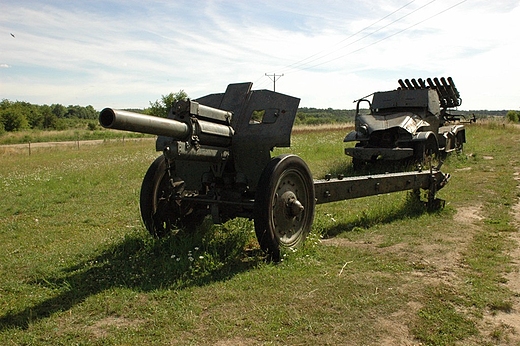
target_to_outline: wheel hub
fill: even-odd
[[[286,191],[282,196],[282,202],[285,207],[287,217],[289,218],[293,218],[301,214],[305,208],[297,198],[295,194],[291,191]]]
[[[298,199],[296,194],[298,190],[302,189],[301,182],[292,175],[289,175],[278,185],[277,192],[274,196],[274,202],[272,206],[273,210],[273,219],[272,219],[275,235],[276,233],[282,243],[291,244],[299,236],[298,233],[301,228],[305,207]]]

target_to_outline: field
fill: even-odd
[[[0,150],[0,332],[0,344],[9,345],[520,345],[519,291],[519,233],[520,127],[493,122],[468,125],[465,152],[450,156],[441,169],[452,176],[450,183],[437,196],[447,201],[444,210],[428,213],[405,192],[321,205],[317,207],[313,231],[302,248],[284,253],[281,264],[266,263],[258,249],[251,220],[237,219],[215,226],[206,221],[195,233],[182,233],[160,240],[151,239],[141,223],[138,204],[140,184],[147,168],[157,155],[152,141],[109,141],[96,145],[40,148],[27,155],[26,151]],[[274,153],[291,152],[299,155],[308,163],[316,179],[328,173],[350,172],[350,160],[343,154],[345,129],[306,130],[294,132],[291,148],[276,149]]]

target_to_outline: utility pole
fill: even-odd
[[[284,76],[284,74],[278,75],[274,73],[275,74],[270,75],[266,73],[265,72],[265,76],[268,76],[273,82],[273,90],[275,93],[276,89],[276,81],[283,76]]]

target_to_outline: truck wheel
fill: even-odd
[[[352,166],[354,171],[359,171],[365,166],[366,162],[360,159],[354,158],[352,158]]]
[[[270,161],[262,173],[256,192],[254,208],[254,218],[255,230],[260,247],[267,252],[273,261],[280,261],[280,247],[289,248],[296,247],[302,243],[310,231],[313,222],[315,202],[314,184],[310,170],[304,161],[296,155],[280,155]]]
[[[461,153],[463,150],[463,146],[465,139],[465,133],[462,131],[460,131],[456,136],[456,147],[455,149],[457,153]]]
[[[426,140],[418,142],[415,147],[415,156],[418,162],[424,164],[432,163],[439,159],[439,155],[440,155],[438,143],[434,135],[430,135]]]
[[[358,158],[353,157],[352,160],[352,164],[354,172],[355,171],[359,171],[366,166],[367,162]],[[365,145],[361,143],[356,143],[355,147],[358,148],[363,148]]]
[[[164,237],[172,231],[176,229],[192,226],[192,221],[193,209],[191,206],[172,199],[176,192],[182,193],[183,183],[181,179],[176,178],[172,187],[167,170],[167,164],[164,155],[161,155],[152,163],[146,173],[141,186],[140,197],[140,209],[143,222],[146,228],[151,235],[158,238]]]

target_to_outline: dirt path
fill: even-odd
[[[460,284],[456,271],[463,265],[461,255],[473,236],[480,228],[483,221],[482,212],[483,205],[471,205],[458,208],[453,218],[454,223],[460,225],[460,228],[466,230],[464,233],[454,232],[447,235],[446,243],[456,244],[455,247],[445,246],[427,243],[415,244],[412,252],[405,244],[397,244],[390,247],[378,247],[378,239],[374,238],[369,242],[355,242],[342,238],[331,238],[323,241],[324,245],[368,248],[375,252],[383,252],[406,253],[412,263],[419,268],[426,268],[430,270],[419,270],[412,273],[408,284],[401,288],[412,296],[414,291],[420,292],[422,286],[426,283],[437,285],[441,284],[449,286]],[[515,243],[514,249],[510,252],[512,271],[506,276],[508,288],[516,294],[510,311],[490,312],[484,316],[479,327],[481,333],[486,339],[498,331],[502,333],[499,339],[507,342],[496,345],[520,345],[520,233],[511,231],[511,241]],[[380,345],[406,345],[411,346],[419,345],[409,329],[407,321],[411,321],[422,307],[418,301],[411,300],[403,309],[396,312],[390,316],[379,317],[377,323],[385,329],[386,336],[380,341]],[[513,208],[516,227],[520,227],[520,201]],[[520,189],[520,172],[517,176]],[[481,341],[473,340],[476,345]]]
[[[506,285],[514,294],[511,304],[511,310],[506,312],[504,311],[499,311],[491,316],[491,314],[485,318],[485,322],[490,324],[503,330],[506,335],[510,345],[520,345],[520,234],[517,229],[520,229],[520,199],[512,208],[512,212],[514,220],[514,225],[517,230],[516,232],[511,232],[510,238],[512,243],[512,249],[509,253],[511,260],[511,272],[506,275],[507,284]],[[518,168],[514,178],[519,184],[516,188],[520,188],[520,168]]]
[[[64,147],[79,148],[83,146],[99,145],[108,142],[112,142],[139,141],[151,141],[156,139],[151,137],[149,138],[135,138],[113,139],[103,140],[105,139],[93,140],[69,141],[36,142],[34,143],[10,144],[4,145],[0,145],[0,154],[22,153],[23,152],[30,153],[35,150],[46,148],[59,147]]]

